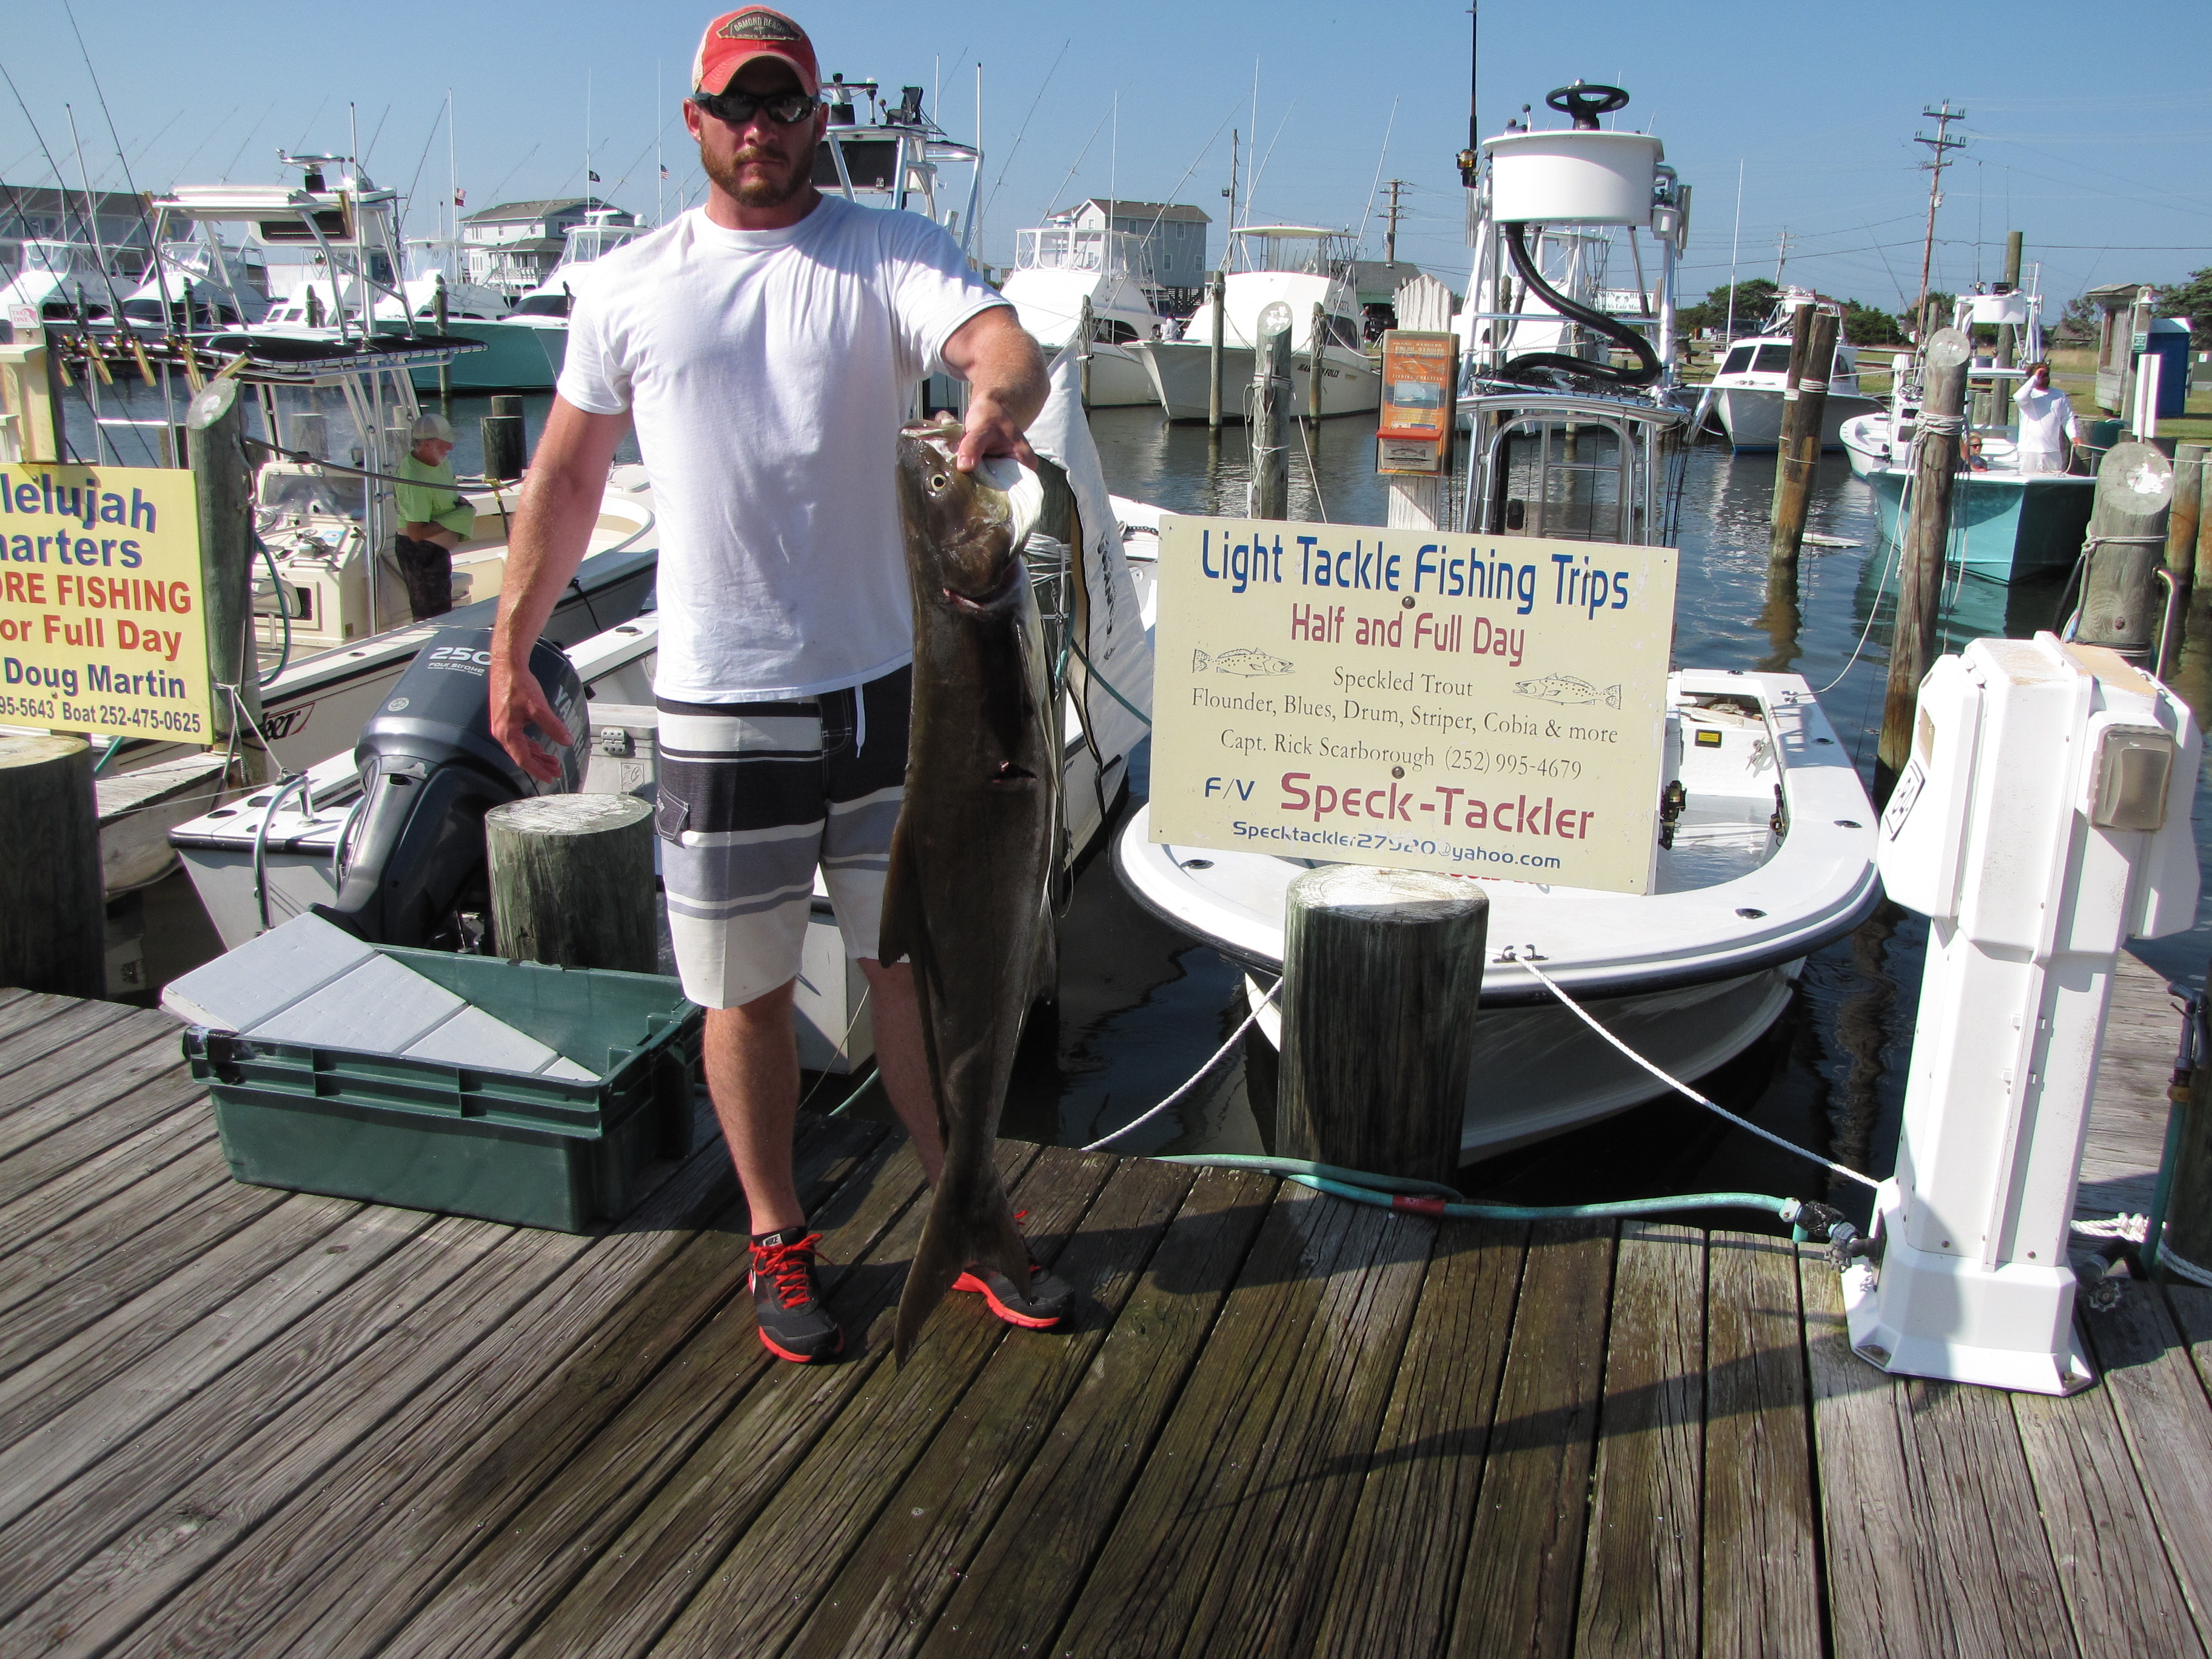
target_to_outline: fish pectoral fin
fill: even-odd
[[[921,936],[918,878],[913,867],[911,847],[903,815],[894,829],[879,915],[878,961],[886,967],[911,956]]]

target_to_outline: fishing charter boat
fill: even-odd
[[[1089,404],[1093,407],[1145,405],[1157,402],[1158,394],[1147,368],[1133,349],[1134,343],[1157,337],[1160,322],[1146,294],[1153,283],[1142,239],[1125,232],[1050,225],[1018,230],[1016,265],[1001,290],[1016,308],[1023,327],[1049,353],[1055,353],[1081,333],[1088,319]]]
[[[454,331],[484,339],[498,360],[481,369],[460,369],[453,383],[457,389],[491,389],[492,378],[503,376],[501,390],[547,390],[556,385],[565,362],[566,339],[576,283],[591,264],[648,231],[635,223],[614,223],[621,210],[611,207],[589,210],[584,222],[567,230],[562,258],[543,282],[518,296],[514,307],[489,325],[458,324]],[[428,389],[418,374],[417,388]]]
[[[1782,428],[1794,309],[1808,303],[1839,318],[1838,339],[1830,369],[1820,444],[1824,451],[1842,448],[1841,427],[1845,421],[1881,410],[1880,403],[1859,392],[1856,349],[1841,338],[1841,307],[1836,301],[1795,286],[1778,295],[1772,312],[1759,336],[1732,343],[1707,392],[1712,410],[1735,452],[1771,452],[1778,448]]]
[[[1223,419],[1243,420],[1243,389],[1251,384],[1261,313],[1268,305],[1280,301],[1290,309],[1292,365],[1290,408],[1302,411],[1310,406],[1309,379],[1318,345],[1323,416],[1374,411],[1380,404],[1381,373],[1364,350],[1360,300],[1352,275],[1357,247],[1349,235],[1318,228],[1291,225],[1249,225],[1231,230],[1227,271],[1221,286]],[[1194,312],[1178,340],[1134,340],[1127,349],[1145,364],[1157,397],[1171,421],[1204,420],[1209,414],[1215,301],[1209,296]]]
[[[1649,890],[1640,896],[1487,876],[1489,962],[1474,1022],[1475,1051],[1460,1145],[1462,1160],[1480,1159],[1656,1097],[1665,1086],[1592,1035],[1526,968],[1532,961],[1624,1041],[1676,1076],[1692,1079],[1749,1048],[1784,1012],[1807,956],[1858,925],[1879,899],[1874,811],[1853,764],[1804,680],[1795,675],[1680,667],[1667,677],[1659,827]],[[1457,410],[1465,442],[1459,532],[1481,537],[1665,545],[1674,542],[1692,409],[1677,376],[1673,325],[1676,264],[1686,237],[1686,198],[1655,137],[1598,129],[1596,117],[1627,102],[1625,92],[1577,84],[1549,100],[1577,119],[1572,131],[1512,131],[1482,144],[1469,303],[1456,320],[1463,356]],[[1134,813],[1115,842],[1118,873],[1140,904],[1247,968],[1246,990],[1265,1040],[1279,1045],[1279,1018],[1266,993],[1282,969],[1286,890],[1310,859],[1152,842],[1148,808]],[[1529,232],[1537,224],[1607,228],[1657,260],[1656,301],[1634,319],[1577,300],[1539,268]]]
[[[1948,564],[1980,578],[2004,583],[2027,573],[2069,567],[2080,556],[2094,500],[2095,478],[2088,473],[2022,472],[2013,398],[2024,371],[1978,360],[1968,371],[1968,414],[1980,405],[2002,418],[1969,423],[1962,437],[1961,465],[1954,477]],[[1875,494],[1885,544],[1901,544],[1912,472],[1911,451],[1919,416],[1917,374],[1895,374],[1890,407],[1846,420],[1841,435],[1856,475],[1866,480]],[[2041,358],[2040,296],[2032,290],[1960,296],[1953,326],[1990,325],[2019,329],[2028,362]]]
[[[49,324],[62,328],[108,319],[117,283],[104,270],[94,249],[88,246],[59,239],[30,238],[20,241],[20,263],[15,275],[0,288],[0,342],[35,343]]]

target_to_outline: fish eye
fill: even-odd
[[[930,489],[933,491],[939,491],[945,488],[949,481],[948,477],[942,472],[931,477],[928,482]]]

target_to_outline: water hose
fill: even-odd
[[[1532,370],[1552,369],[1603,380],[1625,389],[1654,386],[1663,376],[1664,368],[1649,341],[1632,329],[1566,296],[1547,283],[1528,252],[1525,222],[1513,222],[1504,225],[1510,262],[1528,289],[1540,295],[1558,313],[1626,347],[1639,359],[1638,368],[1622,370],[1609,363],[1557,352],[1527,352],[1507,361],[1502,372],[1511,379],[1528,379]]]
[[[283,580],[270,550],[257,532],[250,532],[268,570],[272,585],[272,592],[283,624],[283,645],[278,664],[258,681],[264,690],[281,677],[288,666],[292,643],[289,608],[284,595]]]
[[[1197,1154],[1159,1157],[1157,1161],[1194,1166],[1252,1170],[1274,1174],[1321,1193],[1373,1206],[1439,1219],[1480,1219],[1522,1222],[1581,1218],[1624,1218],[1713,1209],[1746,1209],[1769,1215],[1795,1227],[1815,1218],[1809,1212],[1818,1207],[1802,1200],[1749,1193],[1712,1193],[1563,1206],[1522,1206],[1468,1201],[1450,1186],[1414,1178],[1389,1176],[1300,1159],[1247,1154]]]

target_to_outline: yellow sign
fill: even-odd
[[[1648,890],[1655,866],[1677,555],[1667,548],[1315,524],[1168,517],[1162,518],[1151,829],[1156,842],[1640,893]]]
[[[1382,398],[1378,431],[1378,473],[1433,475],[1442,471],[1452,408],[1456,362],[1456,337],[1450,333],[1391,330],[1382,335]]]
[[[191,474],[180,469],[112,469],[75,464],[32,463],[0,466],[0,723],[203,743],[210,740],[210,706],[196,506]]]

